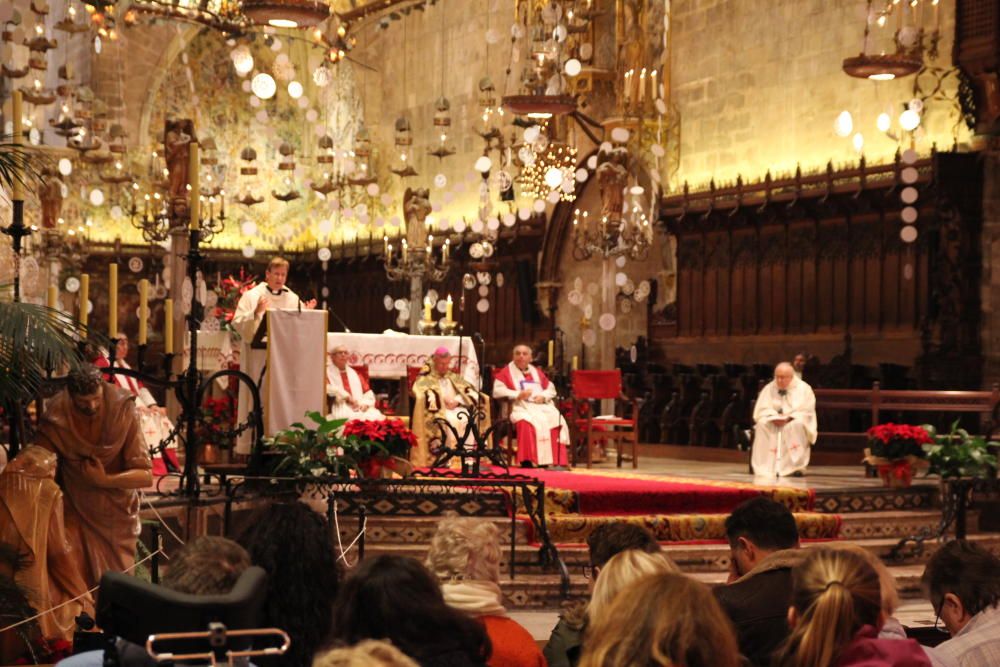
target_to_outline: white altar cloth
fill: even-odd
[[[350,355],[348,363],[352,365],[366,365],[370,378],[385,379],[406,378],[408,366],[422,366],[438,347],[446,347],[454,357],[458,357],[459,336],[423,336],[398,333],[384,334],[350,333],[337,332],[327,334],[327,352],[331,351],[337,344],[346,346]],[[480,369],[473,341],[468,337],[462,337],[462,377],[478,388]]]

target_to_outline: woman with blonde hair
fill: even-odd
[[[636,580],[655,574],[680,573],[680,571],[670,558],[662,552],[650,553],[637,550],[627,550],[613,556],[600,571],[595,582],[586,614],[588,626],[603,624],[609,618],[607,613],[618,594]]]
[[[498,530],[495,524],[486,519],[446,517],[439,524],[430,546],[425,564],[438,580],[446,604],[454,610],[468,614],[484,626],[493,648],[493,652],[487,663],[488,667],[543,667],[546,663],[539,647],[527,630],[508,616],[502,602],[502,593],[499,586],[501,551]]]
[[[592,618],[586,634],[580,667],[739,667],[741,661],[733,627],[708,587],[701,583],[677,573],[660,573],[636,579],[617,594],[605,611],[599,613],[602,620]]]
[[[820,548],[814,550],[792,572],[793,589],[788,618],[792,633],[778,653],[777,666],[787,667],[929,667],[931,663],[919,644],[910,639],[879,639],[878,633],[884,622],[879,576],[863,555],[843,549]]]
[[[351,647],[335,648],[317,656],[313,661],[312,667],[420,667],[417,663],[387,641],[366,639]]]
[[[831,546],[830,548],[848,551],[862,557],[875,571],[879,579],[881,603],[881,609],[885,618],[878,637],[887,638],[906,638],[905,628],[894,616],[900,604],[898,589],[895,578],[888,568],[876,554],[855,543],[845,543]]]

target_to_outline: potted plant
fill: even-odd
[[[928,466],[926,459],[927,454],[923,446],[932,442],[931,436],[924,427],[899,424],[887,423],[870,428],[867,432],[870,447],[865,449],[865,462],[875,467],[885,486],[893,488],[903,488],[911,486],[914,469]]]
[[[315,423],[316,427],[308,427],[298,422],[275,434],[267,443],[282,456],[273,470],[274,473],[299,477],[377,477],[386,469],[403,473],[408,472],[408,462],[404,459],[416,441],[415,435],[398,420],[384,420],[365,422],[359,420],[327,419],[318,412],[309,412],[306,416]]]
[[[983,436],[970,435],[966,430],[958,427],[959,421],[952,422],[950,433],[938,434],[933,426],[927,425],[923,427],[928,433],[932,441],[924,446],[930,467],[927,474],[938,474],[943,480],[957,478],[991,478],[997,475],[997,456],[989,450],[1000,447],[1000,443],[988,440]]]

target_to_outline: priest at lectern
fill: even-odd
[[[303,301],[291,290],[285,286],[290,266],[288,261],[280,257],[274,257],[268,264],[265,275],[265,281],[244,292],[239,301],[232,320],[233,325],[242,338],[240,351],[241,369],[257,383],[261,384],[261,375],[267,360],[267,351],[263,349],[251,349],[251,343],[267,310],[300,308],[315,309],[316,300]],[[243,424],[252,408],[252,397],[248,387],[244,383],[240,383],[237,423]],[[241,433],[237,440],[236,454],[250,454],[252,447],[251,428]]]

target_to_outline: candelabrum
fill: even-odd
[[[162,243],[169,237],[171,219],[169,210],[165,201],[158,191],[152,195],[144,194],[141,212],[139,202],[133,199],[129,212],[131,223],[133,227],[141,231],[144,241],[151,244]]]
[[[596,224],[587,211],[575,210],[573,224],[574,258],[579,261],[588,259],[596,255],[605,259],[622,256],[635,260],[642,260],[647,257],[652,241],[652,228],[647,217],[638,204],[634,204],[620,217],[603,216]]]
[[[446,239],[438,248],[433,245],[433,236],[428,236],[427,244],[419,246],[409,245],[406,239],[401,239],[399,251],[389,242],[388,237],[384,237],[384,246],[385,268],[387,277],[393,282],[416,278],[423,278],[433,281],[438,282],[444,279],[450,270],[450,240]]]

